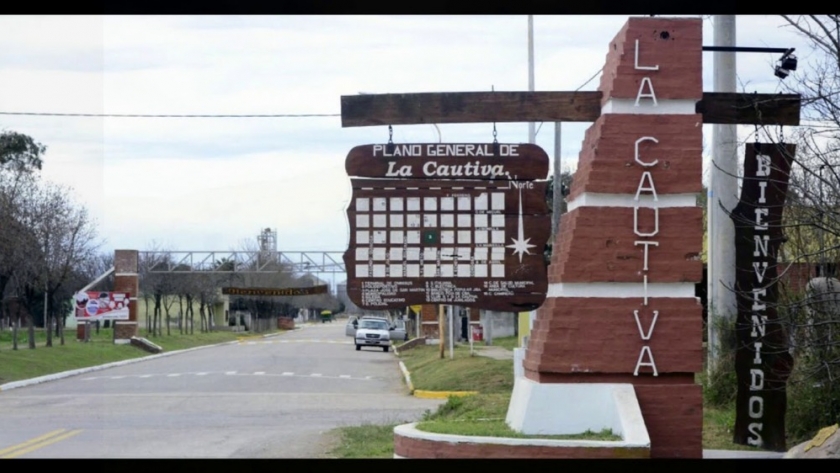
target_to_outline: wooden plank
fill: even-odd
[[[293,288],[273,288],[251,287],[242,288],[238,287],[222,287],[221,291],[223,295],[252,296],[294,296],[307,295],[322,294],[327,292],[327,285]]]
[[[393,94],[341,96],[342,127],[424,124],[515,122],[594,122],[601,114],[601,92],[482,92]],[[696,107],[706,124],[745,124],[798,126],[800,122],[801,96],[794,94],[761,94],[705,92]]]
[[[349,176],[384,178],[447,179],[518,180],[546,179],[549,171],[549,161],[547,153],[538,145],[523,143],[512,144],[500,143],[488,143],[466,144],[417,143],[413,144],[398,144],[389,149],[387,145],[375,144],[356,146],[349,152],[344,164]]]
[[[703,115],[703,122],[711,124],[743,124],[796,126],[800,125],[801,96],[797,94],[759,94],[737,93],[704,93],[702,101],[697,103],[696,110]]]
[[[342,127],[381,125],[504,122],[554,121],[569,122],[594,121],[600,114],[601,92],[465,92],[461,93],[426,93],[341,96]]]

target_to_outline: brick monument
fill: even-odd
[[[136,250],[115,250],[114,275],[114,292],[125,292],[129,294],[129,320],[118,320],[114,321],[114,334],[115,342],[120,343],[128,343],[131,338],[138,335],[137,308],[137,297],[139,293],[139,280],[138,267],[139,252]]]
[[[631,401],[614,396],[617,387],[631,385],[650,438],[651,458],[702,458],[702,393],[694,374],[702,370],[702,310],[694,285],[702,280],[702,210],[695,201],[702,188],[702,115],[696,113],[695,104],[702,99],[702,19],[630,18],[609,46],[599,89],[603,94],[601,115],[587,130],[568,199],[568,212],[562,216],[548,275],[548,299],[538,310],[524,360],[524,377],[517,378],[506,422],[524,434],[570,434],[610,427],[614,421],[615,403]]]

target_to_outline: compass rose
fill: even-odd
[[[530,238],[526,239],[524,237],[524,231],[522,207],[522,199],[521,195],[522,191],[520,187],[519,192],[519,205],[518,228],[518,238],[512,238],[513,243],[505,247],[514,249],[513,250],[514,255],[518,254],[520,263],[522,262],[522,258],[525,253],[530,254],[529,248],[534,248],[536,245],[529,244]]]

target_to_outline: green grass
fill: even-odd
[[[0,384],[52,374],[60,372],[146,356],[150,354],[130,345],[114,345],[112,329],[101,329],[98,335],[91,329],[91,340],[87,343],[76,341],[76,331],[68,329],[65,333],[65,345],[61,346],[58,338],[54,337],[52,347],[45,347],[46,335],[42,329],[36,330],[36,350],[29,349],[26,329],[21,329],[18,340],[18,350],[12,351],[12,333],[4,331],[0,335]],[[162,347],[164,351],[172,351],[231,341],[251,334],[247,333],[217,332],[186,334],[182,335],[175,332],[171,336],[149,337],[142,329],[139,335]],[[280,332],[276,331],[261,334]]]
[[[734,407],[723,408],[704,406],[703,418],[703,449],[710,449],[734,450],[753,451],[763,451],[763,450],[748,446],[733,443],[733,439],[735,420],[735,412]]]
[[[516,336],[512,336],[508,337],[494,338],[491,346],[496,346],[511,350],[519,347],[519,338]]]
[[[366,425],[339,428],[334,431],[339,437],[337,446],[329,452],[330,456],[337,458],[393,458],[394,450],[394,435],[393,430],[398,424],[379,425],[365,424]]]
[[[415,390],[444,391],[477,391],[483,393],[511,393],[513,386],[513,369],[511,360],[498,360],[470,354],[469,346],[455,346],[455,358],[451,359],[447,348],[444,360],[440,358],[438,347],[429,345],[417,347],[400,353],[400,358],[410,373]]]
[[[436,433],[460,435],[519,438],[571,439],[586,440],[621,440],[620,436],[614,435],[610,429],[606,429],[600,432],[587,431],[579,434],[571,435],[525,435],[514,431],[505,423],[505,418],[510,401],[511,393],[498,393],[494,394],[479,394],[462,397],[451,397],[434,413],[428,413],[416,427],[420,430]]]

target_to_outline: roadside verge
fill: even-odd
[[[478,393],[478,391],[431,390],[417,389],[412,380],[411,373],[404,362],[400,360],[399,366],[404,378],[406,385],[409,390],[409,394],[419,398],[430,399],[447,399],[451,397],[456,397],[472,395]],[[394,355],[399,358],[407,351],[416,348],[424,351],[425,339],[416,339],[394,347],[393,348]]]
[[[0,385],[0,392],[66,378],[73,376],[126,365],[174,355],[207,348],[228,345],[238,344],[247,339],[268,338],[282,334],[283,332],[264,335],[248,337],[241,337],[236,340],[220,343],[167,352],[141,357],[82,368],[51,374],[33,378],[11,382]]]

